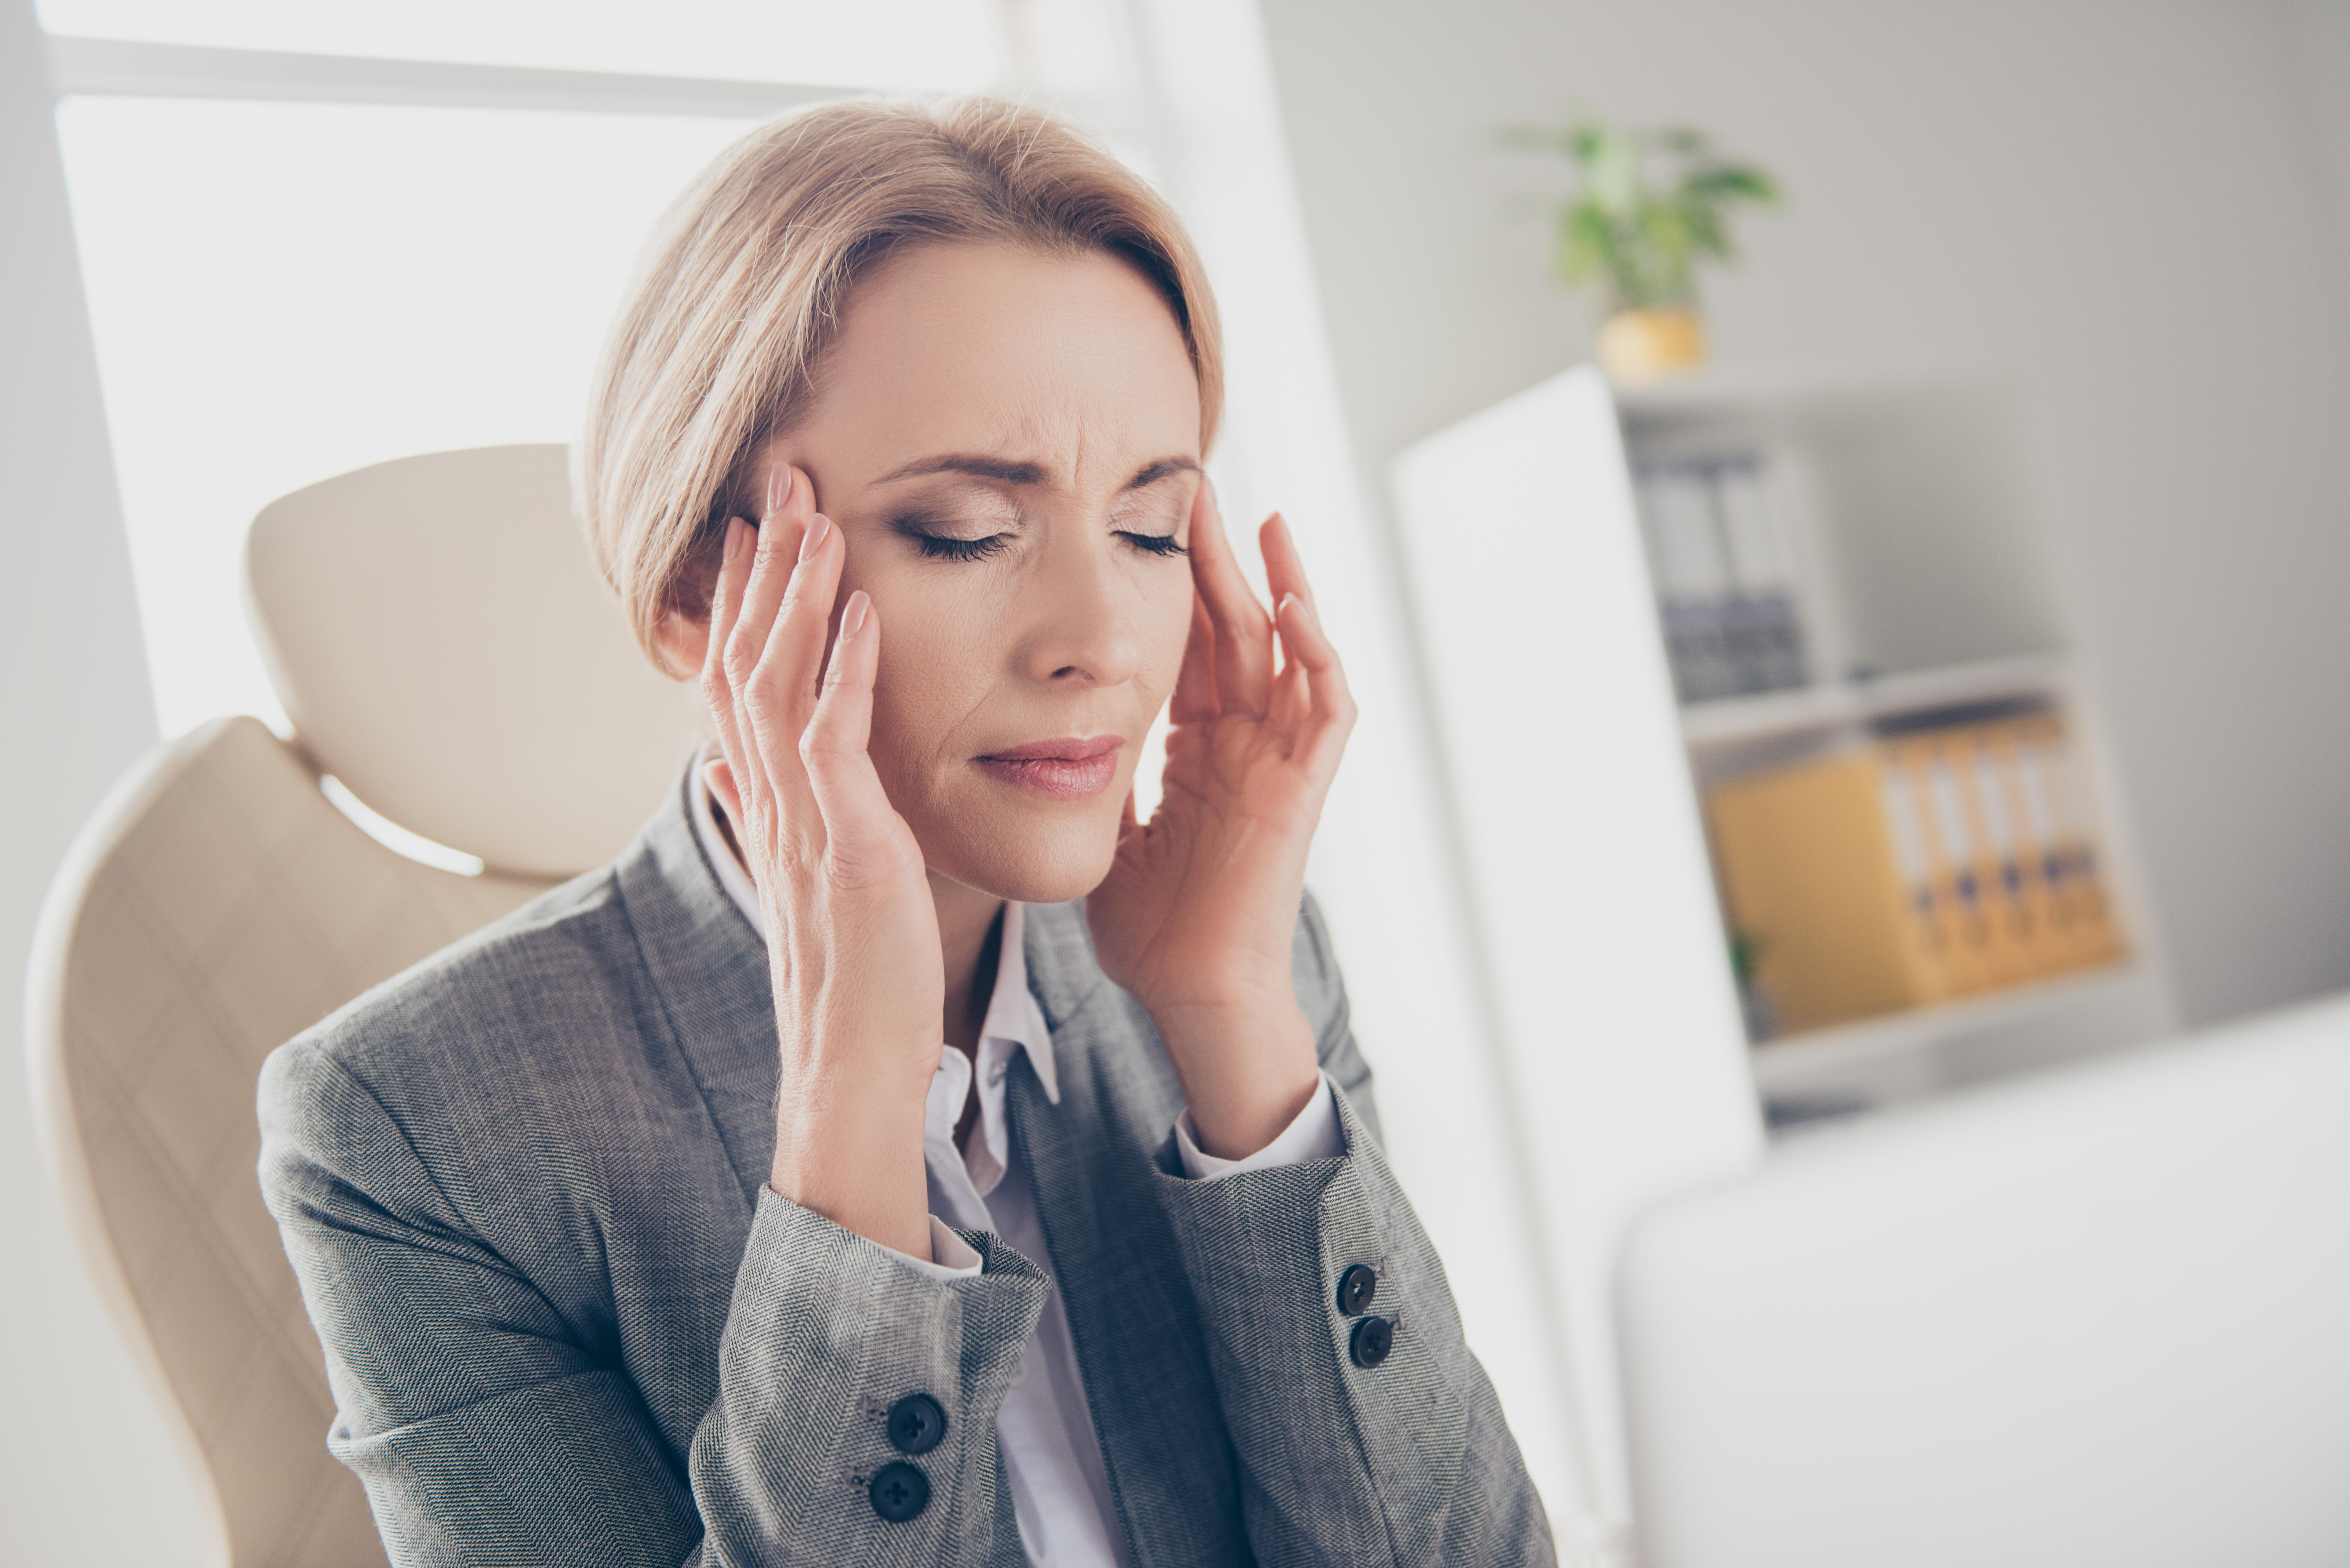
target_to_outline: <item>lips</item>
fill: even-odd
[[[972,765],[997,781],[1050,798],[1074,799],[1096,795],[1107,786],[1116,774],[1118,754],[1124,742],[1121,736],[1107,735],[1091,737],[1066,737],[1018,745],[972,759]]]

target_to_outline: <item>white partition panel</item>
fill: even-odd
[[[1628,1509],[1611,1302],[1615,1256],[1627,1221],[1660,1196],[1756,1161],[1763,1143],[1738,1006],[1653,603],[1614,405],[1603,377],[1586,367],[1559,376],[1407,450],[1394,466],[1396,501],[1483,954],[1521,1134],[1532,1152],[1544,1253],[1566,1318],[1564,1356],[1591,1468],[1591,1501],[1606,1533],[1620,1541]]]
[[[1228,348],[1228,422],[1213,466],[1232,536],[1244,561],[1254,561],[1253,524],[1275,507],[1284,511],[1306,558],[1326,626],[1343,656],[1362,714],[1322,820],[1307,877],[1328,918],[1351,997],[1356,1032],[1375,1075],[1387,1152],[1444,1261],[1471,1346],[1494,1378],[1513,1436],[1554,1518],[1568,1519],[1588,1487],[1561,1399],[1541,1251],[1526,1204],[1523,1150],[1493,1131],[1506,1106],[1446,856],[1448,846],[1386,543],[1357,487],[1255,0],[1144,0],[1133,6],[1168,154],[1163,177],[1215,277]]]

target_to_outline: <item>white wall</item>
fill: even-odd
[[[2134,814],[2187,1020],[2201,1023],[2350,983],[2350,36],[2339,0],[1955,0],[1893,6],[1856,0],[1264,0],[1275,68],[1353,435],[1372,493],[1397,448],[1586,356],[1591,319],[1545,281],[1545,233],[1523,199],[1558,184],[1540,162],[1495,150],[1494,129],[1584,106],[1631,122],[1692,120],[1783,174],[1792,205],[1746,223],[1748,261],[1709,288],[1722,360],[1987,369],[2012,375],[2033,415],[2048,518]]]
[[[20,1046],[25,955],[41,895],[68,841],[101,793],[153,739],[155,731],[114,481],[57,147],[47,80],[31,0],[0,0],[0,553],[7,595],[0,617],[0,730],[7,738],[0,795],[0,1033],[11,1069],[0,1075],[0,1249],[6,1282],[0,1304],[0,1564],[73,1563],[159,1568],[197,1561],[196,1516],[170,1441],[135,1379],[70,1249],[35,1146]]]
[[[2302,109],[2311,143],[2311,155],[2321,180],[2332,189],[2333,211],[2344,262],[2339,274],[2350,277],[2350,0],[2274,0],[2283,24],[2284,46],[2296,72]]]

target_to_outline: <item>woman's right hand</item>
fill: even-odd
[[[731,822],[765,915],[781,1059],[772,1188],[782,1196],[875,1241],[922,1259],[931,1255],[922,1138],[925,1099],[942,1049],[943,979],[939,931],[923,856],[909,826],[889,803],[868,752],[880,624],[862,590],[848,597],[827,665],[827,633],[846,557],[839,531],[817,512],[807,475],[778,462],[770,474],[761,525],[730,518],[699,689],[715,723],[722,758],[707,765],[708,784]]]

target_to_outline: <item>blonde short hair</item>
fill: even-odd
[[[1127,260],[1159,289],[1185,337],[1200,385],[1202,452],[1214,437],[1222,400],[1222,348],[1216,309],[1199,259],[1173,211],[1141,178],[1065,120],[1042,110],[986,98],[928,105],[861,99],[822,105],[771,121],[733,144],[683,193],[666,218],[599,362],[577,462],[577,488],[595,562],[619,598],[640,648],[667,669],[656,633],[671,613],[702,618],[728,516],[755,514],[752,469],[757,448],[805,414],[850,290],[877,262],[900,246],[942,243],[1012,243],[1055,253],[1101,251]]]

